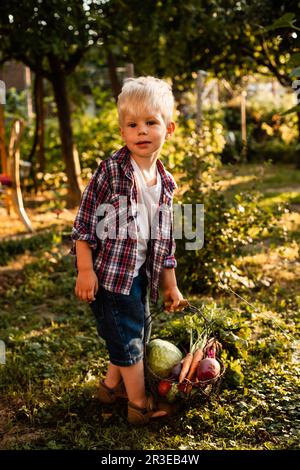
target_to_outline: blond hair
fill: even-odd
[[[166,81],[150,76],[141,76],[136,78],[129,78],[125,79],[121,92],[118,97],[118,103],[117,103],[120,126],[123,122],[124,114],[128,112],[134,115],[138,115],[148,107],[161,113],[165,123],[167,126],[172,120],[174,105],[174,99],[171,87]]]

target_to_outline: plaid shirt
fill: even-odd
[[[131,289],[137,256],[137,236],[138,228],[136,223],[137,191],[128,148],[125,146],[101,163],[92,177],[82,196],[80,206],[73,225],[72,234],[73,245],[70,252],[76,256],[76,240],[87,241],[92,250],[94,270],[99,280],[99,284],[108,290],[116,293],[129,294]],[[175,268],[177,264],[174,256],[175,248],[175,241],[173,235],[173,226],[172,207],[173,191],[177,186],[170,173],[166,171],[161,161],[157,159],[157,168],[161,177],[162,187],[157,214],[157,229],[155,238],[151,237],[149,241],[145,267],[150,289],[150,299],[156,303],[158,299],[159,278],[163,268]],[[108,203],[115,208],[119,226],[121,225],[122,213],[120,209],[120,196],[126,197],[128,212],[126,211],[125,224],[131,223],[134,233],[129,237],[99,238],[99,223],[100,219],[96,212],[100,204]],[[110,227],[115,220],[110,218],[110,213],[105,212],[105,228]],[[75,266],[77,271],[77,261],[75,257]]]

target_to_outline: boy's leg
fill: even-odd
[[[141,360],[132,366],[122,367],[119,368],[124,382],[129,401],[140,408],[145,408],[147,405],[147,399],[145,391],[144,372],[144,365],[143,360]],[[166,411],[157,411],[153,413],[153,417],[157,417],[166,415]]]
[[[120,383],[121,379],[121,375],[119,366],[117,366],[109,362],[107,373],[104,381],[105,385],[110,388],[114,388]]]

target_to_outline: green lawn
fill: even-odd
[[[128,426],[126,419],[126,406],[120,404],[115,407],[101,405],[96,399],[97,381],[105,372],[108,358],[104,345],[99,341],[89,307],[77,301],[73,293],[75,280],[73,260],[68,254],[69,244],[56,236],[43,247],[21,254],[0,270],[0,338],[6,344],[6,364],[0,366],[0,449],[213,449],[298,449],[300,436],[299,392],[300,388],[299,367],[300,351],[299,328],[300,293],[300,267],[298,246],[300,222],[299,217],[300,173],[290,167],[250,165],[235,167],[227,167],[222,176],[223,189],[228,198],[251,187],[264,193],[261,202],[271,208],[277,203],[287,204],[288,211],[283,214],[280,224],[285,227],[285,238],[263,239],[246,247],[236,260],[236,264],[261,278],[260,288],[241,293],[246,302],[229,291],[220,292],[219,296],[188,299],[195,305],[206,303],[208,311],[217,310],[225,334],[223,358],[227,369],[220,395],[208,402],[199,401],[183,408],[177,416],[139,429]],[[155,320],[154,335],[164,335],[171,324],[170,317],[161,312]]]

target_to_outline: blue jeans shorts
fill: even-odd
[[[95,317],[98,334],[105,340],[111,363],[118,366],[130,366],[140,361],[144,355],[144,345],[149,340],[151,332],[151,322],[149,304],[149,299],[147,289],[148,280],[142,266],[139,271],[138,276],[134,277],[132,286],[129,295],[116,293],[106,290],[100,285],[95,299],[90,305]]]

